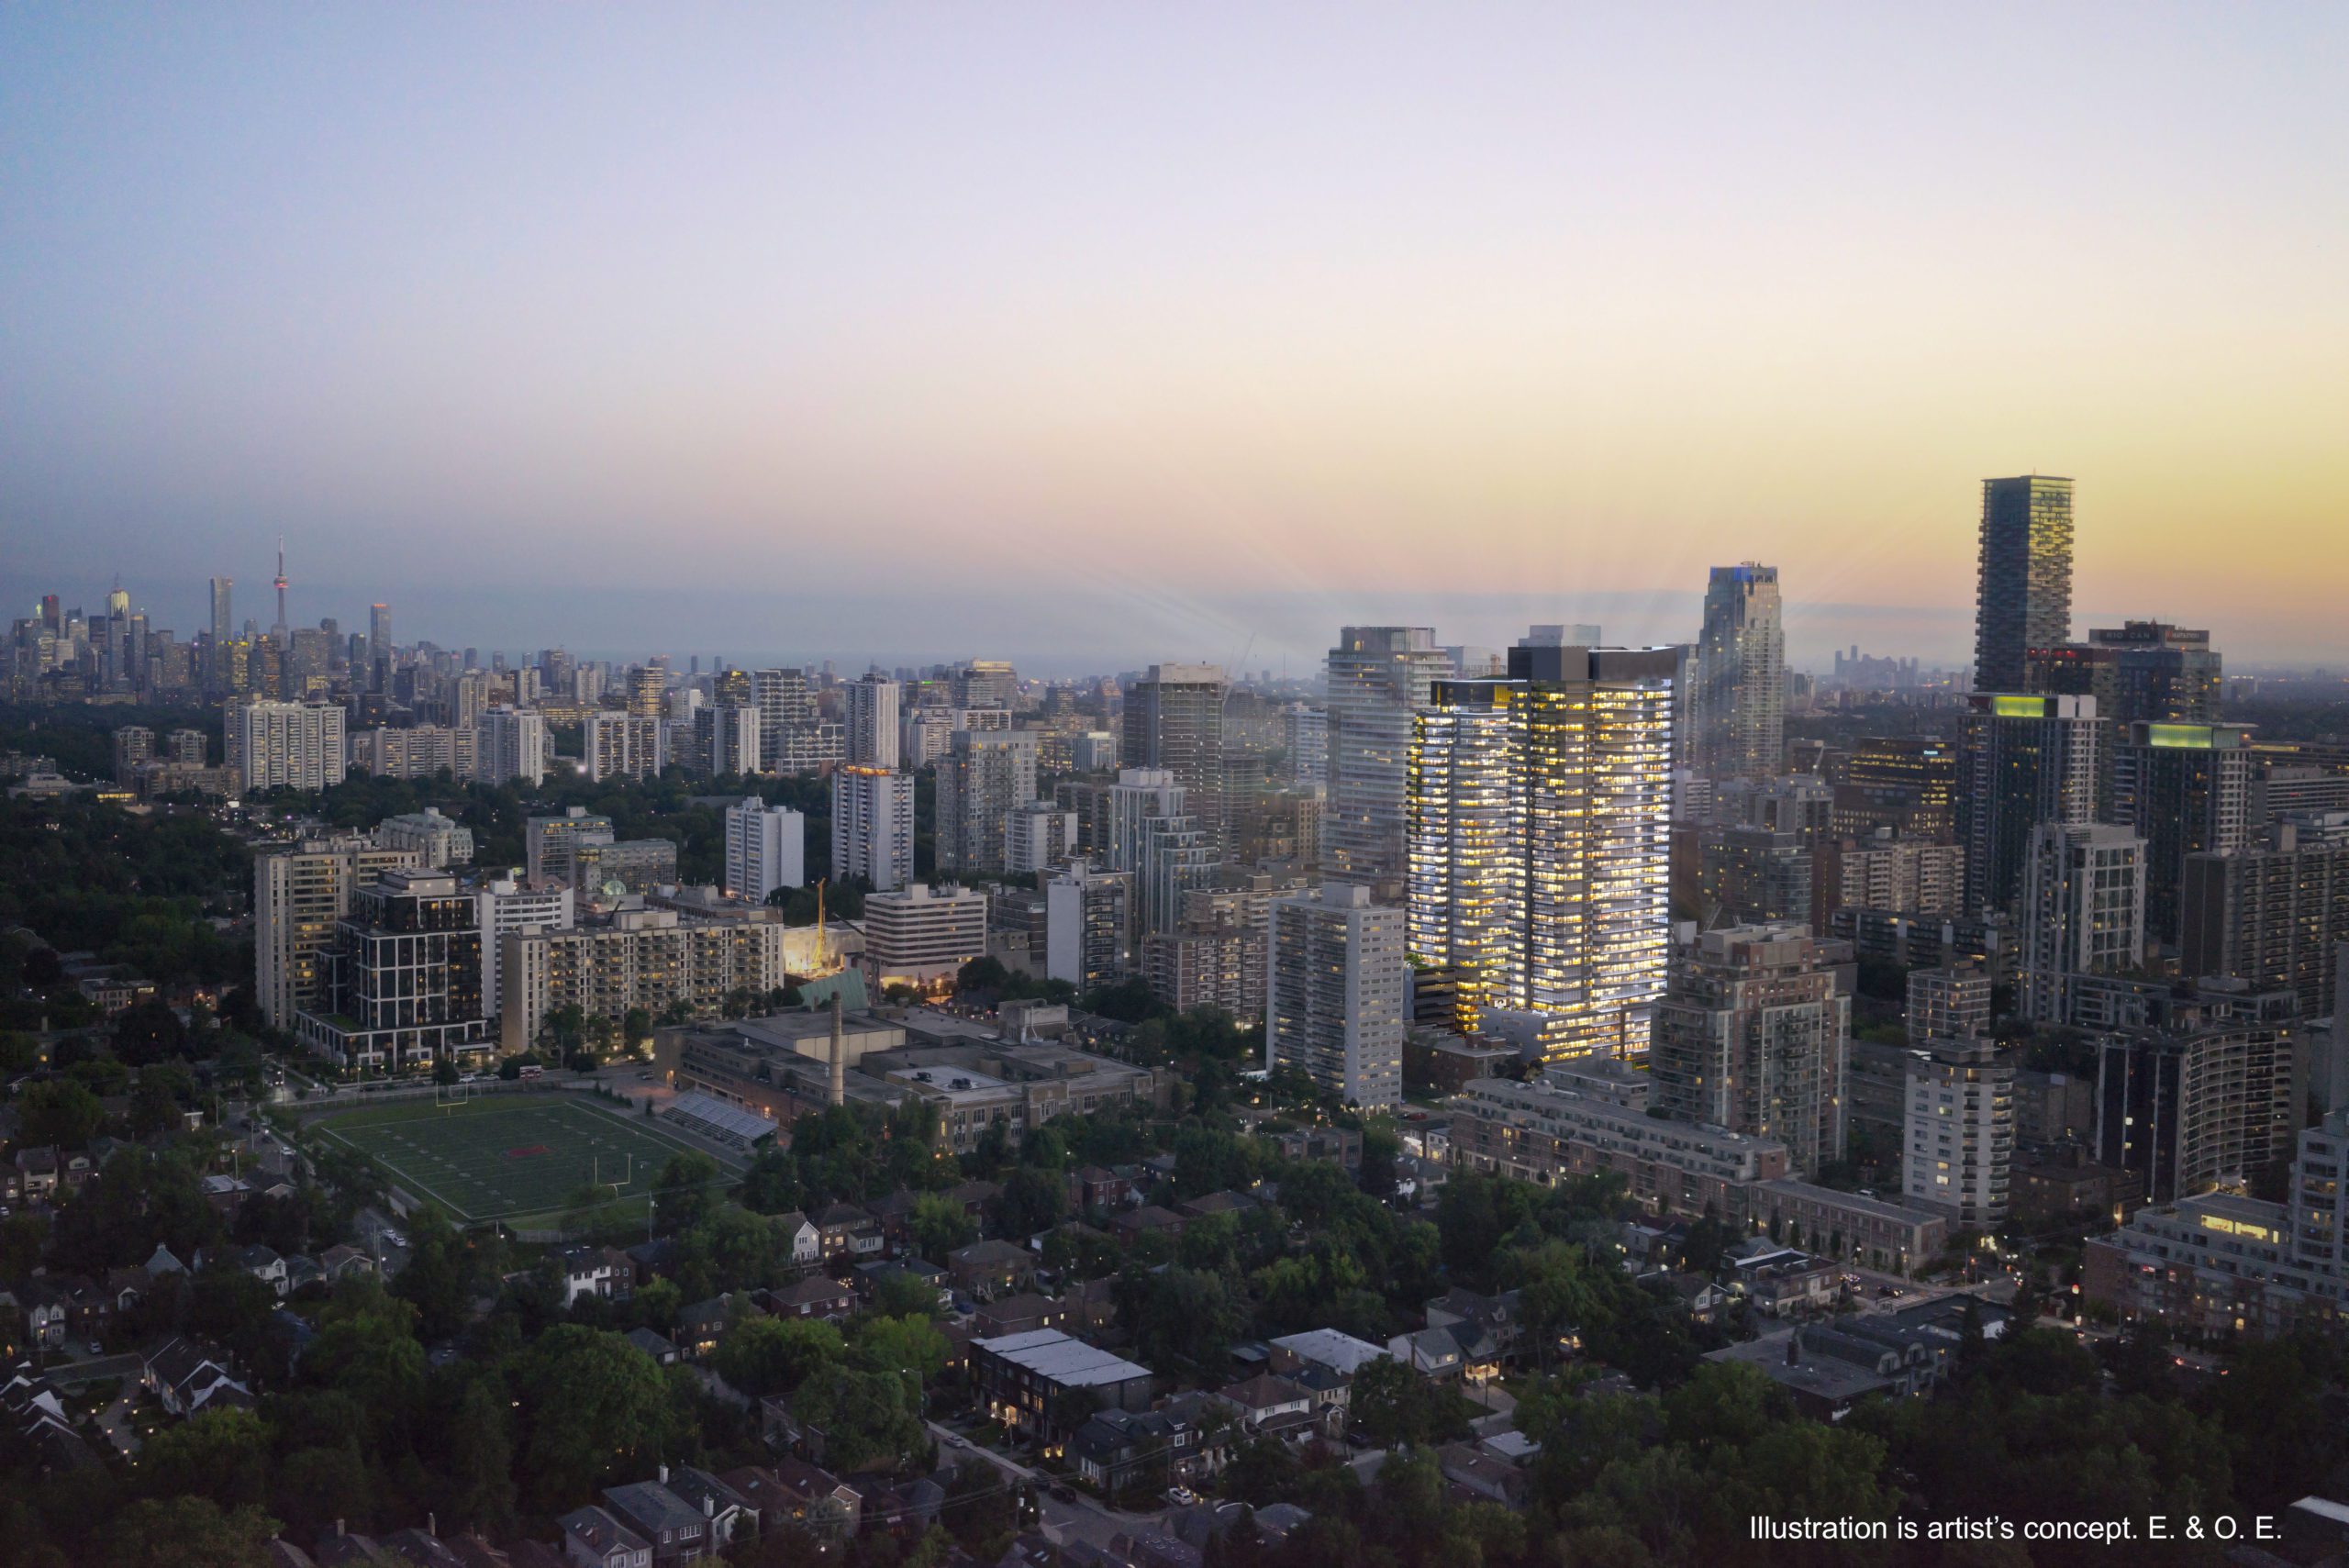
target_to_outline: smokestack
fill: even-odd
[[[842,1003],[841,995],[836,990],[830,1003],[830,1035],[829,1066],[829,1104],[835,1107],[845,1104],[845,1051]]]

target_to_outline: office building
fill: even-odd
[[[381,847],[368,835],[308,840],[257,854],[254,862],[254,912],[257,1000],[270,1025],[291,1032],[301,1011],[317,1008],[326,996],[328,963],[340,921],[349,913],[356,888],[374,884],[388,871],[420,868],[420,856],[412,849]]]
[[[2300,1118],[2300,1091],[2306,1069],[2295,1000],[2290,994],[2232,986],[2204,989],[2195,999],[2165,1006],[2150,1026],[2115,1030],[2099,1040],[2096,1134],[2098,1161],[2138,1175],[2149,1201],[2158,1204],[2256,1179],[2272,1162],[2288,1157]]]
[[[770,806],[758,796],[750,796],[725,809],[724,891],[734,896],[763,905],[777,889],[800,887],[805,882],[806,823],[803,814],[781,806]]]
[[[845,760],[850,765],[894,771],[900,765],[901,746],[900,686],[896,682],[874,672],[843,686],[845,720]]]
[[[1040,802],[1031,802],[1010,812],[1005,819],[1004,873],[1017,878],[1057,870],[1075,855],[1076,822],[1075,813]]]
[[[567,883],[530,883],[500,877],[476,885],[473,891],[482,954],[482,990],[487,1013],[495,1020],[502,1006],[502,978],[499,965],[502,939],[508,933],[536,929],[565,929],[574,924],[575,892]]]
[[[1946,1213],[1955,1229],[1994,1229],[2005,1222],[2009,1209],[2012,1157],[2015,1139],[2014,1068],[1986,1041],[1978,1044],[1947,1044],[1913,1054],[1907,1075],[1904,1137],[1904,1194],[1910,1203]]]
[[[207,688],[215,692],[223,692],[233,689],[229,684],[227,651],[237,636],[232,610],[233,582],[231,578],[216,576],[209,580],[210,614],[206,676]]]
[[[2111,818],[2146,840],[2145,920],[2148,938],[2174,947],[2181,938],[2181,902],[2188,860],[2196,854],[2231,854],[2251,846],[2256,828],[2253,814],[2257,769],[2246,726],[2137,721],[2121,727],[2113,769]]]
[[[375,842],[384,848],[417,851],[420,867],[436,870],[472,863],[475,845],[472,829],[451,819],[435,807],[427,807],[423,812],[389,817],[379,823],[374,833]]]
[[[961,730],[952,734],[948,753],[938,762],[936,774],[936,850],[941,873],[994,875],[1004,874],[1008,819],[1014,811],[1036,800],[1036,735],[1033,730]]]
[[[1689,766],[1710,779],[1775,780],[1784,766],[1784,639],[1777,568],[1751,563],[1711,569],[1697,653],[1695,686],[1687,706],[1692,729],[1686,752]]]
[[[401,1073],[449,1061],[462,1068],[476,1066],[493,1052],[482,987],[481,938],[474,899],[446,873],[419,867],[384,870],[373,883],[354,889],[350,913],[339,922],[323,997],[315,1009],[298,1012],[295,1032],[306,1047],[341,1068],[366,1073]]]
[[[863,879],[874,892],[891,892],[907,885],[914,873],[915,782],[910,774],[853,765],[840,768],[832,777],[831,845],[830,865],[833,877]]]
[[[2073,539],[2073,482],[2067,479],[2033,475],[1984,481],[1977,582],[1977,617],[1974,688],[1978,694],[2019,693],[2027,689],[2028,651],[2065,643],[2070,639]]]
[[[614,827],[610,817],[588,813],[584,806],[571,806],[560,817],[533,816],[525,819],[526,873],[529,881],[573,884],[577,847],[587,844],[607,845],[614,840]]]
[[[1186,791],[1189,808],[1212,848],[1220,846],[1223,825],[1223,706],[1230,685],[1224,672],[1215,665],[1160,664],[1125,692],[1120,761],[1128,768],[1166,771]]]
[[[2342,1008],[2333,954],[2349,936],[2349,813],[2280,821],[2271,828],[2271,843],[2224,854],[2208,853],[2187,856],[2182,894],[2180,955],[2182,973],[2190,977],[2221,975],[2238,978],[2261,990],[2288,989],[2306,1018],[2337,1017]]]
[[[2144,957],[2145,842],[2127,828],[2110,825],[2046,823],[2035,830],[2025,872],[2022,899],[2021,1008],[2024,1017],[2042,1025],[2072,1024],[2075,984],[2084,976],[2127,973],[2141,969]]]
[[[644,780],[661,774],[665,759],[667,724],[663,717],[607,709],[588,715],[584,728],[584,764],[589,780],[598,782],[618,779]]]
[[[1321,1089],[1350,1105],[1382,1107],[1400,1103],[1408,969],[1404,913],[1372,904],[1368,887],[1331,882],[1314,891],[1271,901],[1266,957],[1265,1057],[1267,1068],[1297,1067]]]
[[[864,905],[865,962],[869,982],[876,987],[896,983],[922,985],[951,979],[963,964],[985,954],[987,897],[982,890],[952,884],[935,886],[917,882],[897,891],[870,895]]]
[[[1656,1009],[1652,1066],[1654,1106],[1670,1117],[1778,1140],[1787,1147],[1790,1169],[1805,1175],[1842,1157],[1851,998],[1841,989],[1831,952],[1799,922],[1709,930],[1675,950],[1667,991]]]
[[[1067,982],[1084,992],[1114,984],[1127,976],[1132,873],[1097,869],[1078,859],[1046,883],[1046,978]]]
[[[520,782],[535,787],[542,782],[551,744],[543,715],[536,711],[499,706],[484,708],[473,721],[476,782],[494,786],[508,782]]]
[[[664,908],[618,911],[607,921],[566,929],[509,931],[501,939],[499,1017],[501,1047],[509,1053],[537,1046],[549,1014],[574,1006],[586,1018],[620,1021],[634,1007],[658,1018],[676,1006],[696,1013],[714,1012],[738,992],[764,999],[785,985],[786,928],[774,920],[697,919]]]
[[[1408,866],[1406,830],[1407,773],[1414,716],[1427,706],[1434,680],[1450,676],[1451,660],[1434,642],[1431,628],[1405,627],[1346,627],[1327,657],[1328,695],[1319,738],[1327,758],[1321,863],[1326,879],[1369,886],[1375,900],[1400,906]],[[1315,738],[1300,709],[1284,715],[1285,728],[1309,745]]]
[[[2094,820],[2103,730],[2092,698],[1977,692],[1970,695],[1961,751],[1961,789],[1958,800],[1958,840],[1965,851],[1968,914],[1977,916],[2011,910],[2021,891],[2024,868],[2034,831],[2042,823],[2085,824]]]
[[[241,787],[248,793],[276,788],[318,791],[342,783],[346,772],[345,712],[340,706],[325,703],[259,701],[230,709],[229,717],[239,737],[238,760]]]

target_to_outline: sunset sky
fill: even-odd
[[[1300,673],[1343,621],[1433,621],[1445,641],[1503,642],[1527,619],[1597,619],[1625,640],[1689,637],[1707,566],[1752,555],[1781,566],[1798,663],[1844,642],[1956,662],[1968,655],[1979,479],[2036,470],[2077,480],[2077,627],[2149,614],[2212,628],[2233,663],[2349,655],[2349,7],[2304,6],[11,6],[0,12],[0,587],[18,615],[44,590],[93,605],[117,572],[161,624],[196,630],[206,574],[236,576],[239,614],[262,617],[275,535],[289,536],[298,620],[392,602],[401,639],[843,661],[1006,654],[1041,671],[1231,656]]]

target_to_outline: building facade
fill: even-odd
[[[1414,716],[1427,707],[1434,681],[1451,674],[1450,658],[1434,644],[1432,628],[1404,627],[1346,627],[1327,657],[1328,697],[1325,710],[1296,709],[1284,717],[1295,757],[1318,751],[1324,758],[1326,785],[1321,863],[1327,879],[1367,885],[1376,900],[1400,906],[1408,867],[1407,778]]]
[[[2065,478],[2032,476],[1984,480],[1978,562],[1975,690],[1981,693],[2015,693],[2026,690],[2028,651],[2070,640],[2073,546],[2073,481]]]
[[[1842,990],[1829,954],[1803,924],[1792,923],[1710,930],[1675,950],[1668,989],[1657,1009],[1653,1067],[1655,1106],[1666,1116],[1784,1142],[1794,1172],[1807,1174],[1842,1156],[1851,997]]]
[[[832,777],[831,870],[836,878],[862,878],[876,892],[892,892],[907,886],[914,873],[915,782],[910,774],[853,765],[839,769]]]
[[[1321,1088],[1352,1105],[1386,1107],[1401,1101],[1408,966],[1403,911],[1372,905],[1368,888],[1350,884],[1326,884],[1317,892],[1275,899],[1270,904],[1266,957],[1265,1057],[1267,1067],[1297,1066]]]
[[[1784,639],[1777,568],[1750,563],[1711,569],[1696,661],[1696,684],[1687,706],[1692,729],[1685,753],[1691,767],[1711,779],[1775,780],[1784,765]]]

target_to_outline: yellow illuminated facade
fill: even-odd
[[[1509,680],[1437,683],[1430,708],[1417,718],[1408,773],[1409,935],[1414,960],[1457,973],[1460,1026],[1490,1033],[1492,1012],[1535,1013],[1545,1055],[1645,1056],[1653,1006],[1663,989],[1669,934],[1668,836],[1674,652],[1523,646],[1512,651]]]

